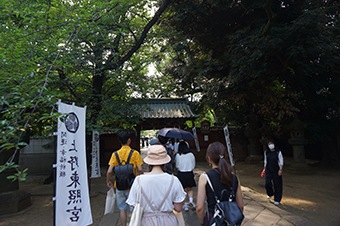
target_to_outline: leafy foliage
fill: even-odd
[[[338,87],[337,79],[339,72],[337,65],[339,61],[339,25],[339,3],[335,1],[211,1],[178,0],[172,7],[164,26],[177,31],[177,35],[168,40],[167,46],[174,46],[169,50],[172,55],[171,64],[164,73],[172,76],[179,85],[178,91],[179,95],[198,93],[202,94],[202,103],[214,110],[219,123],[234,123],[241,125],[245,123],[244,117],[251,112],[258,113],[267,124],[272,122],[281,124],[291,117],[298,115],[308,121],[327,117],[329,111],[336,112],[339,104],[338,94],[333,88]],[[319,116],[310,117],[311,112],[319,114]]]
[[[60,115],[56,114],[55,104],[59,98],[68,103],[76,102],[80,106],[87,105],[87,131],[94,129],[101,131],[114,127],[132,127],[137,121],[136,113],[129,106],[130,98],[134,91],[136,86],[142,87],[148,79],[144,76],[145,68],[150,61],[148,46],[154,41],[154,31],[153,27],[171,2],[167,0],[162,2],[129,0],[117,1],[103,1],[95,0],[85,1],[18,1],[10,0],[0,2],[1,17],[0,38],[0,64],[1,68],[0,89],[1,98],[0,115],[2,133],[0,153],[5,149],[14,149],[18,150],[26,144],[30,135],[47,135],[56,129],[56,120]],[[20,178],[25,172],[19,172],[13,179]],[[141,88],[138,92],[146,93],[148,88]],[[151,13],[150,9],[155,9],[156,13]],[[11,158],[7,164],[13,163]]]

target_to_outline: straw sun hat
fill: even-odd
[[[144,158],[144,162],[148,164],[149,165],[162,165],[167,163],[170,162],[171,159],[163,145],[150,145],[148,149],[147,157]]]

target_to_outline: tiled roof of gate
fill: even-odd
[[[185,98],[152,98],[150,99],[136,99],[134,105],[140,114],[143,119],[155,119],[178,118],[186,118],[191,119],[199,117],[192,112],[191,108],[190,108],[188,100]]]

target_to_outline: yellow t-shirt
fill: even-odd
[[[141,156],[138,151],[134,150],[134,151],[130,159],[129,163],[134,165],[134,173],[137,177],[137,167],[142,165],[143,163]],[[120,161],[122,165],[126,165],[125,164],[128,158],[131,148],[128,146],[122,146],[122,148],[117,151],[118,156]],[[113,166],[114,167],[119,165],[115,155],[115,153],[112,153],[109,163],[109,165]],[[114,186],[116,189],[116,183],[115,181]]]

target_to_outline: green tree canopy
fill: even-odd
[[[148,91],[149,78],[145,76],[147,70],[147,66],[152,59],[149,46],[155,45],[156,37],[156,27],[160,17],[170,4],[170,0],[160,1],[139,1],[135,0],[101,1],[97,0],[83,1],[62,1],[50,0],[18,1],[10,0],[0,2],[1,13],[0,18],[0,54],[1,76],[0,80],[1,94],[1,111],[0,116],[2,133],[1,142],[1,150],[13,148],[19,149],[24,144],[22,139],[33,134],[40,135],[51,131],[56,118],[51,118],[51,113],[56,112],[55,105],[58,99],[68,103],[74,102],[80,106],[87,106],[87,128],[89,132],[93,129],[104,130],[108,127],[130,127],[136,123],[136,113],[129,106],[130,97],[136,92],[144,96]]]
[[[202,94],[200,109],[205,110],[207,106],[216,114],[217,122],[239,125],[246,125],[245,116],[252,112],[260,116],[263,123],[271,125],[277,131],[294,117],[298,116],[302,120],[308,124],[308,136],[311,143],[333,140],[339,132],[340,81],[338,64],[340,60],[339,40],[339,15],[340,5],[339,1],[311,0],[293,1],[289,0],[277,1],[266,0],[216,1],[176,0],[167,15],[167,20],[162,24],[164,28],[176,34],[169,39],[165,46],[171,57],[169,66],[164,70],[165,74],[172,76],[178,85],[178,94]]]
[[[175,2],[171,9],[164,26],[176,31],[177,35],[169,39],[167,46],[172,46],[172,63],[165,72],[173,77],[180,86],[178,92],[187,94],[200,93],[204,96],[202,100],[219,114],[218,118],[223,121],[234,120],[240,124],[245,114],[253,111],[262,116],[266,122],[279,122],[285,118],[293,116],[300,112],[299,116],[312,120],[308,115],[310,111],[317,114],[319,118],[329,119],[329,112],[337,112],[339,104],[338,87],[339,70],[337,66],[339,59],[339,3],[335,1],[228,1],[195,1],[185,0]]]

